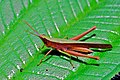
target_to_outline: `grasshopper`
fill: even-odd
[[[50,52],[54,49],[58,50],[59,52],[64,53],[69,56],[70,56],[74,55],[72,56],[82,57],[91,58],[97,60],[99,60],[99,57],[97,56],[93,56],[87,55],[93,52],[93,51],[89,49],[91,48],[96,48],[107,49],[112,48],[112,45],[110,44],[105,44],[93,42],[88,42],[80,41],[76,41],[78,40],[87,34],[96,29],[96,26],[94,26],[88,30],[83,33],[79,35],[69,39],[68,41],[68,39],[52,38],[48,37],[43,34],[39,34],[34,28],[25,21],[25,23],[36,33],[31,33],[37,36],[44,42],[45,46],[53,48],[49,50],[40,61],[38,65],[39,65],[41,64],[43,59],[49,54],[50,54]],[[73,67],[73,64],[72,65]]]

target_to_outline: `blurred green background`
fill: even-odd
[[[11,79],[14,80],[66,80],[110,80],[110,78],[120,71],[120,15],[120,1],[118,0],[0,0],[0,79],[3,80]],[[45,34],[50,37],[60,38],[64,38],[66,35],[69,39],[70,38],[79,34],[89,29],[93,26],[97,26],[97,29],[84,37],[84,38],[81,39],[85,39],[93,34],[97,35],[85,41],[88,42],[94,42],[107,43],[112,44],[113,47],[112,50],[104,52],[95,52],[91,55],[99,56],[100,60],[97,61],[92,59],[83,58],[79,57],[78,60],[72,60],[73,64],[74,64],[75,68],[73,69],[69,62],[69,57],[63,55],[55,51],[48,55],[44,62],[39,66],[36,66],[41,58],[44,56],[48,48],[40,49],[44,44],[43,43],[39,38],[26,32],[26,30],[32,31],[23,21],[23,20],[27,21],[36,30],[41,34]],[[94,65],[99,63],[99,66]]]

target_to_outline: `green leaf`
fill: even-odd
[[[62,79],[69,80],[108,80],[120,71],[120,15],[120,1],[118,0],[0,0],[0,79],[3,80],[9,79],[22,80],[29,80],[27,79],[34,80],[64,80]],[[49,48],[40,49],[44,45],[42,41],[37,37],[26,32],[26,30],[32,31],[23,21],[23,20],[27,21],[36,30],[41,34],[45,34],[50,37],[62,38],[66,37],[70,38],[79,34],[89,29],[93,26],[97,26],[97,29],[92,32],[81,39],[85,39],[93,34],[97,35],[85,41],[90,42],[96,42],[107,43],[112,44],[113,47],[112,50],[107,51],[103,52],[95,52],[91,55],[100,57],[100,60],[97,61],[95,60],[84,58],[79,57],[78,59],[72,59],[73,65],[74,63],[75,68],[73,69],[69,62],[69,57],[66,56],[54,51],[49,55],[46,58],[40,66],[36,66],[38,65],[40,59],[44,56],[48,49]],[[98,66],[95,64],[99,64]]]

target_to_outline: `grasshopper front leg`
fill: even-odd
[[[49,54],[50,54],[50,52],[54,49],[50,49],[44,56],[40,61],[39,64],[36,65],[39,66],[42,62],[45,57]]]

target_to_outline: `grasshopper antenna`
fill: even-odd
[[[40,35],[34,33],[27,30],[25,31],[33,35],[38,36]]]
[[[27,31],[28,32],[31,34],[39,36],[39,34],[30,24],[26,21],[22,21],[25,23],[33,30],[36,34],[35,34],[31,32]]]

